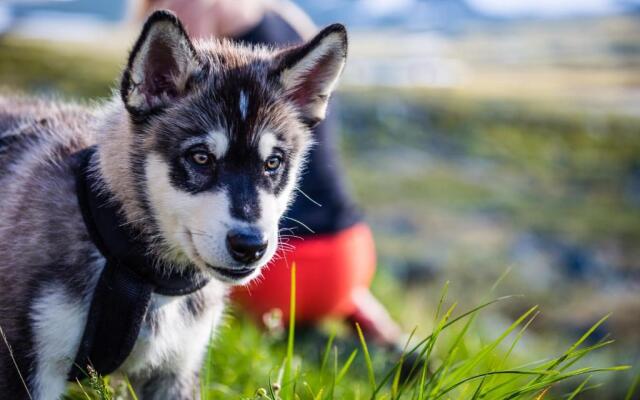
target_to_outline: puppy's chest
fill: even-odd
[[[171,297],[154,294],[148,311],[133,349],[119,370],[128,374],[135,374],[152,370],[168,371],[185,369],[189,370],[198,369],[213,329],[217,326],[223,311],[224,303],[224,290],[213,291],[210,286],[203,288],[201,293],[184,297]]]

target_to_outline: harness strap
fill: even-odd
[[[132,350],[147,312],[153,293],[171,296],[187,295],[200,289],[208,283],[208,278],[194,270],[178,272],[166,265],[159,264],[157,259],[148,253],[149,244],[124,218],[113,196],[105,192],[103,184],[99,185],[99,176],[91,171],[91,163],[96,150],[95,145],[77,153],[76,184],[77,196],[85,225],[92,241],[106,260],[106,264],[100,276],[94,291],[84,332],[74,363],[68,377],[69,382],[86,377],[86,368],[90,365],[99,375],[106,375],[115,371],[126,359]]]

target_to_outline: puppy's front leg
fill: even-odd
[[[141,400],[200,400],[200,395],[199,375],[198,372],[191,372],[180,375],[168,372],[159,372],[144,378],[131,378],[132,386],[137,396]]]

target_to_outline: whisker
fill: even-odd
[[[286,239],[294,238],[292,239],[304,240],[305,238],[301,236],[297,235],[281,235],[278,237]]]
[[[29,399],[33,399],[30,392],[25,380],[18,366],[18,364],[14,356],[12,349],[4,332],[0,326],[0,336],[2,336],[2,338],[8,350],[11,359],[13,363],[21,382],[26,390],[27,395]]]
[[[299,224],[310,232],[315,234],[315,232],[305,224],[302,222],[296,219],[290,217],[284,216],[282,217],[289,220],[290,220]]]
[[[214,236],[209,234],[197,232],[190,232],[191,235],[200,236],[208,237],[213,238]]]
[[[297,188],[295,189],[299,192],[306,198],[314,204],[318,206],[318,207],[322,207],[322,205],[316,201],[312,199],[312,198],[299,188]]]
[[[190,234],[196,236],[203,236],[207,237],[214,238],[214,236],[210,234],[208,234],[204,232],[199,232],[189,231]],[[170,233],[184,233],[184,231],[174,231]]]

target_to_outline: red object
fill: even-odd
[[[376,265],[374,241],[369,227],[364,224],[359,224],[333,235],[322,235],[292,240],[287,243],[296,247],[291,251],[279,250],[280,259],[272,261],[265,269],[261,277],[247,286],[235,289],[232,295],[233,299],[260,321],[265,313],[277,308],[282,311],[284,322],[289,319],[291,266],[294,261],[297,267],[296,292],[296,320],[302,322],[313,322],[329,316],[344,317],[353,314],[356,310],[354,298],[359,289],[368,289],[374,274]]]

